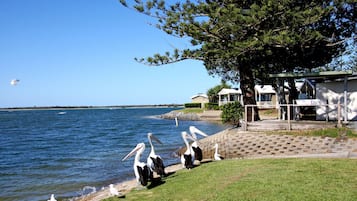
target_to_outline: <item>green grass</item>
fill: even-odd
[[[249,200],[270,201],[275,200],[279,201],[292,200],[326,200],[340,201],[357,200],[357,160],[349,159],[258,159],[254,160],[226,160],[218,162],[213,162],[204,164],[191,170],[181,170],[165,179],[165,183],[150,189],[138,190],[134,190],[127,194],[125,200],[170,200],[174,201],[179,200],[185,201],[198,200],[225,200]],[[121,200],[116,198],[105,199],[110,201]]]
[[[203,113],[204,109],[198,108],[183,108],[185,109],[175,110],[177,112],[182,112],[186,114],[187,113]]]
[[[344,136],[351,138],[357,138],[357,132],[354,130],[344,127],[340,128],[327,128],[323,129],[303,130],[283,131],[279,131],[265,132],[268,134],[275,134],[286,135],[305,136],[312,136],[331,137],[335,138],[339,137]]]

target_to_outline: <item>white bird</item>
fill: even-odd
[[[192,137],[193,137],[194,141],[191,146],[195,153],[195,160],[202,161],[203,156],[201,148],[198,145],[198,139],[196,133],[201,135],[205,137],[209,136],[208,135],[194,126],[190,126],[189,129],[190,132]]]
[[[192,148],[189,144],[187,140],[188,139],[194,140],[191,135],[190,135],[185,131],[184,130],[181,134],[183,139],[186,146],[186,151],[181,156],[181,162],[184,168],[190,169],[194,167],[194,164],[195,156],[194,152]]]
[[[151,148],[150,154],[149,155],[147,159],[147,165],[149,168],[150,172],[149,172],[151,180],[153,177],[153,172],[156,172],[158,175],[163,176],[165,173],[165,169],[163,161],[161,157],[155,153],[154,147],[152,142],[152,138],[153,139],[159,143],[162,144],[162,142],[151,133],[148,133],[148,137]]]
[[[112,184],[109,185],[110,194],[113,196],[119,196],[119,193],[117,189],[113,187],[115,186]]]
[[[51,194],[51,196],[49,200],[46,201],[57,201],[54,196],[54,194]]]
[[[215,160],[223,160],[224,159],[218,152],[218,144],[216,143],[213,148],[215,148],[214,159]]]
[[[133,166],[134,172],[137,182],[144,186],[146,186],[148,182],[149,171],[148,170],[147,164],[143,162],[140,162],[140,158],[145,149],[145,144],[143,143],[138,143],[136,147],[127,155],[121,160],[123,161],[125,160],[136,153]]]
[[[13,86],[17,85],[17,83],[21,80],[15,79],[14,79],[10,81],[10,84]]]

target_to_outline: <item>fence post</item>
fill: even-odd
[[[251,108],[252,112],[252,120],[250,121],[254,122],[255,118],[254,119],[255,116],[254,109],[253,105]]]
[[[291,117],[290,112],[291,114],[290,109],[290,104],[287,104],[287,109],[288,123],[288,129],[290,132],[291,128],[291,119],[290,121]]]
[[[245,108],[244,115],[244,122],[245,120],[244,127],[244,131],[247,131],[248,124],[247,119],[247,105],[245,105],[244,108]]]
[[[338,120],[337,127],[340,128],[342,127],[341,120],[341,107],[340,100],[338,100],[338,112],[337,116]]]

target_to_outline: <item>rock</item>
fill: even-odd
[[[171,112],[160,115],[159,114],[159,118],[168,119],[175,119],[177,116],[178,120],[183,120],[196,121],[200,120],[199,114],[198,116],[196,113],[186,113],[174,111],[171,111]]]

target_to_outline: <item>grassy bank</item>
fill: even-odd
[[[134,190],[126,195],[126,200],[235,200],[322,200],[357,200],[357,168],[357,160],[349,159],[259,159],[255,160],[228,160],[203,164],[191,170],[183,170],[179,171],[165,179],[165,183],[152,189]],[[111,198],[105,201],[121,200],[117,198]]]

